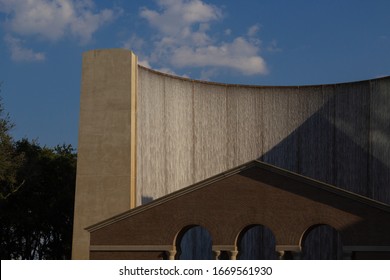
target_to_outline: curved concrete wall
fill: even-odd
[[[210,83],[179,78],[159,73],[139,66],[138,72],[137,183],[137,201],[138,205],[207,178],[254,159],[259,159],[283,168],[302,174],[383,202],[390,203],[390,79],[386,78],[345,84],[292,87],[258,87]]]

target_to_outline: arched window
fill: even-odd
[[[185,260],[209,260],[213,259],[212,246],[212,239],[210,234],[207,229],[197,225],[186,227],[180,232],[176,240],[176,246],[177,250],[176,259]]]
[[[342,242],[341,237],[338,231],[332,227],[324,224],[315,225],[306,230],[303,236],[301,241],[302,251],[302,259],[313,260],[323,260],[342,259]]]
[[[275,250],[275,239],[274,235],[271,230],[267,227],[262,225],[252,225],[243,229],[240,234],[237,240],[238,252],[237,258],[243,260],[268,259],[272,260],[278,258],[277,254]]]

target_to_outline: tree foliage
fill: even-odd
[[[1,194],[0,205],[0,259],[69,259],[71,255],[71,248],[76,167],[76,152],[70,145],[64,145],[53,148],[42,147],[36,142],[25,139],[15,142],[9,134],[10,125],[9,117],[1,118],[0,171]]]
[[[0,200],[7,198],[10,194],[17,190],[22,184],[22,182],[17,182],[16,173],[17,169],[22,163],[23,159],[23,155],[19,154],[16,154],[13,140],[9,133],[9,132],[14,126],[11,122],[8,114],[5,113],[0,97]]]

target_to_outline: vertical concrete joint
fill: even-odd
[[[131,53],[131,93],[130,91],[131,99],[131,118],[130,155],[130,169],[131,167],[130,174],[130,208],[136,207],[136,169],[137,147],[137,106],[138,84],[138,60],[137,56],[133,53]]]

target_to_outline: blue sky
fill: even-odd
[[[12,133],[16,139],[22,138],[37,139],[40,144],[50,146],[65,143],[77,147],[81,66],[81,53],[90,49],[113,48],[131,48],[139,57],[139,62],[154,69],[187,77],[227,83],[266,85],[298,85],[334,83],[368,79],[390,75],[390,0],[368,0],[285,1],[277,0],[151,0],[141,1],[119,0],[108,1],[86,0],[0,0],[0,67],[1,95],[5,106],[16,126]]]

